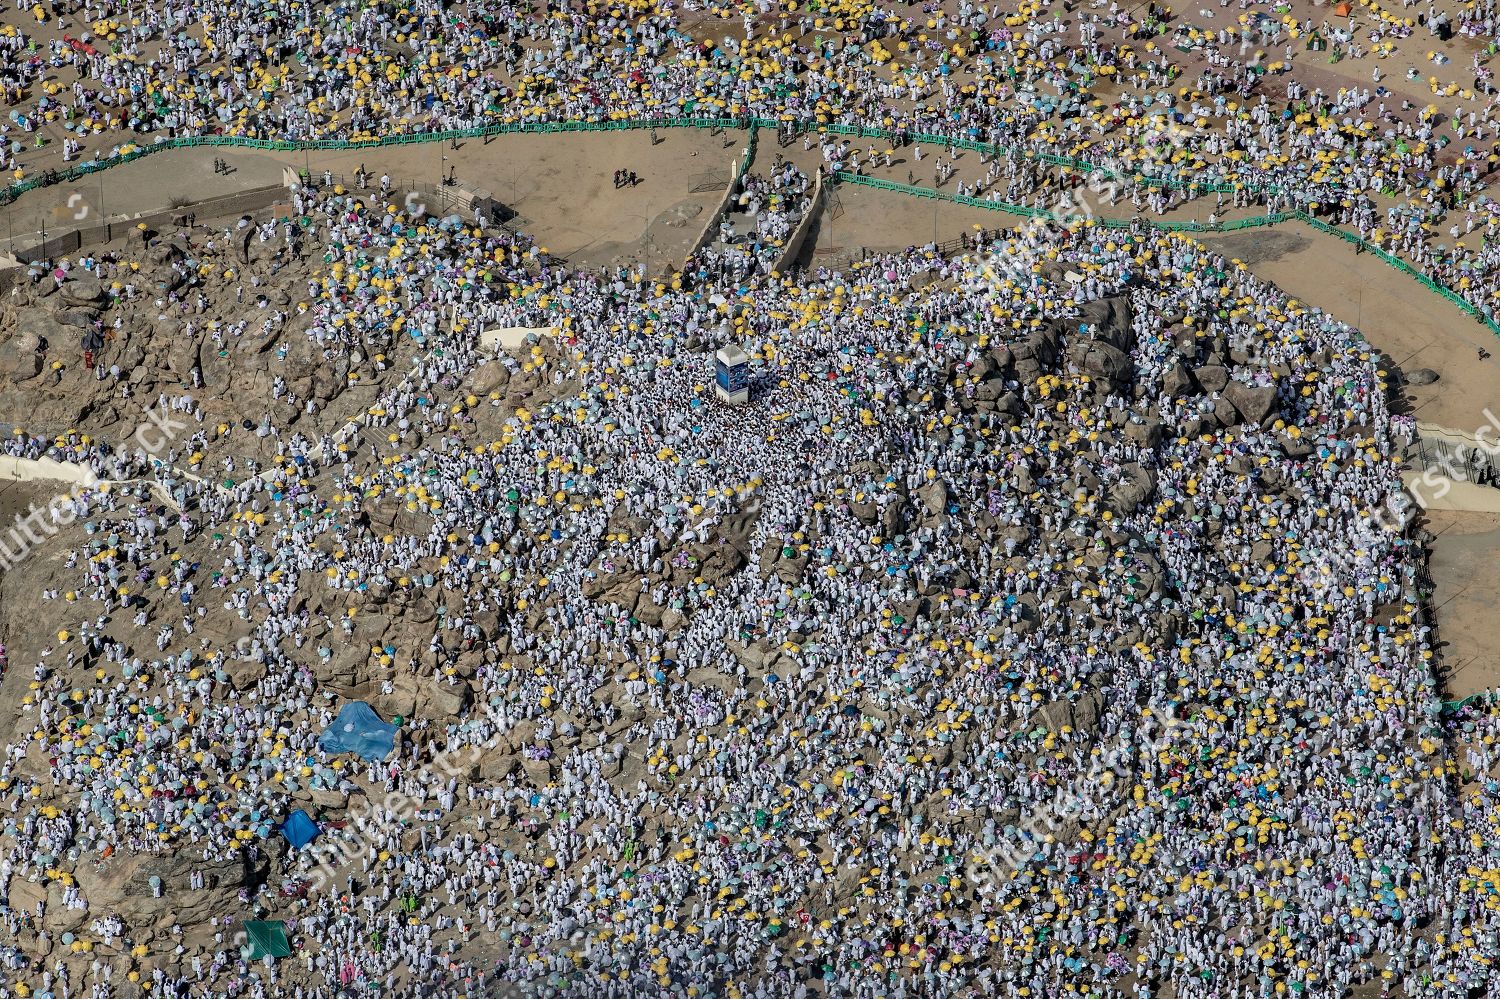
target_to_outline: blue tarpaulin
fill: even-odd
[[[345,705],[335,720],[320,736],[319,746],[327,752],[334,754],[352,752],[367,760],[380,760],[389,755],[394,746],[395,725],[382,720],[368,704],[362,701],[354,701]]]
[[[297,809],[285,821],[280,824],[279,830],[294,850],[300,849],[319,836],[320,830],[315,821],[302,809]]]

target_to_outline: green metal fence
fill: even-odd
[[[542,134],[682,128],[744,128],[753,133],[760,128],[775,129],[785,124],[774,119],[745,116],[738,118],[682,116],[638,118],[607,121],[517,122],[471,129],[402,134],[361,141],[337,140],[271,140],[240,136],[212,135],[164,139],[105,160],[90,162],[9,185],[0,192],[1,205],[28,191],[50,184],[66,182],[161,151],[202,146],[289,152],[371,149],[460,139],[487,138],[510,134]],[[997,143],[925,133],[901,133],[888,129],[836,123],[805,124],[801,130],[894,141],[900,136],[912,142],[954,147],[1001,156],[1018,156],[1090,175],[1101,173],[1147,187],[1184,189],[1202,193],[1229,193],[1236,185],[1220,181],[1203,181],[1135,174],[1126,175],[1083,159],[1014,149]],[[1274,185],[1245,185],[1252,193],[1281,193]]]
[[[758,144],[759,126],[753,123],[750,128],[749,136],[744,156],[740,165],[739,175],[743,177],[748,173],[756,155]]]
[[[603,121],[521,122],[470,129],[405,134],[360,141],[336,140],[289,141],[233,136],[200,136],[166,139],[105,160],[90,161],[61,171],[53,171],[0,189],[0,206],[38,187],[71,181],[163,151],[204,146],[290,152],[365,149],[516,134],[544,134],[680,128],[747,129],[751,133],[743,166],[747,169],[755,153],[759,128],[777,129],[784,122],[749,116],[733,118],[718,117],[674,116]],[[1233,183],[1135,174],[1126,176],[1083,159],[1016,149],[978,140],[837,123],[805,123],[802,130],[865,138],[897,139],[965,149],[1000,156],[1019,156],[1089,175],[1104,174],[1142,186],[1186,190],[1192,193],[1229,193],[1237,188]],[[1277,224],[1294,219],[1357,245],[1421,283],[1500,335],[1500,326],[1452,290],[1433,281],[1408,264],[1355,235],[1298,211],[1210,225],[1196,222],[1147,223],[1160,230],[1183,232],[1222,232]],[[1023,217],[1048,214],[1045,210],[968,197],[842,172],[835,175],[842,181],[922,197],[937,198]],[[1263,195],[1283,193],[1275,185],[1244,185],[1250,192]],[[1124,228],[1131,222],[1096,219],[1104,228]]]
[[[1445,299],[1499,336],[1500,325],[1453,290],[1434,281],[1413,266],[1357,235],[1327,223],[1299,210],[1250,217],[1223,223],[1143,221],[1139,223],[1128,220],[1093,218],[1091,224],[1107,229],[1125,229],[1141,223],[1160,231],[1187,233],[1224,233],[1278,225],[1291,221],[1297,221],[1334,236],[1376,257]],[[1055,217],[1055,213],[1033,207],[960,195],[842,171],[834,175],[839,182],[929,199],[939,199],[971,207],[1001,212],[1022,218]]]

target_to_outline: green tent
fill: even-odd
[[[253,961],[269,956],[276,958],[291,957],[292,951],[286,936],[284,921],[276,921],[246,921],[244,925],[250,951],[249,959]]]

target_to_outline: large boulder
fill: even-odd
[[[1024,412],[1024,406],[1019,398],[1013,391],[1001,391],[1001,383],[998,377],[981,382],[975,393],[975,405],[981,410],[1018,417]]]
[[[1191,372],[1183,365],[1175,362],[1163,375],[1162,391],[1171,398],[1180,398],[1194,393],[1197,387],[1195,380]]]
[[[341,394],[348,385],[349,362],[347,357],[341,355],[331,362],[319,365],[313,372],[311,395],[320,402],[328,402]]]
[[[1120,349],[1101,341],[1075,343],[1070,351],[1070,359],[1093,378],[1118,386],[1129,381],[1134,369],[1129,355]]]
[[[0,349],[0,379],[15,383],[23,382],[36,377],[42,370],[42,357],[37,350],[37,339],[33,336],[23,333],[8,340]]]
[[[1313,435],[1304,433],[1294,436],[1283,429],[1278,438],[1283,450],[1288,457],[1295,459],[1305,457],[1313,452],[1316,440]]]
[[[1115,514],[1122,517],[1129,516],[1152,495],[1156,486],[1156,477],[1153,472],[1137,463],[1131,463],[1122,467],[1122,479],[1109,492],[1109,505]]]
[[[759,561],[759,572],[761,579],[766,579],[773,575],[788,585],[798,585],[801,581],[809,558],[807,554],[799,552],[798,548],[778,539],[773,538],[767,540],[761,549]]]
[[[916,489],[915,494],[923,505],[927,521],[933,522],[942,517],[946,512],[948,501],[948,489],[941,479],[935,479]]]
[[[186,379],[190,376],[192,369],[199,364],[200,341],[196,336],[192,336],[180,331],[170,342],[166,359],[168,368],[180,378]]]
[[[979,404],[992,403],[1000,397],[1005,391],[1002,379],[992,377],[980,380],[974,391],[974,400]],[[992,408],[987,405],[981,408]]]
[[[633,614],[642,597],[640,578],[633,573],[622,572],[609,576],[600,576],[585,585],[584,592],[598,601],[614,605],[627,614]]]
[[[90,909],[69,907],[66,902],[63,884],[59,881],[49,881],[46,887],[46,908],[43,924],[44,928],[54,933],[76,931],[91,919]]]
[[[1230,427],[1238,425],[1242,420],[1241,415],[1237,407],[1226,397],[1221,396],[1214,401],[1213,416],[1219,426]]]
[[[1276,393],[1274,386],[1255,387],[1233,380],[1224,388],[1224,395],[1234,406],[1246,422],[1261,425],[1275,409]]]
[[[59,312],[57,318],[60,324],[79,330],[86,330],[90,329],[100,314],[92,308],[82,307]]]
[[[780,655],[778,650],[762,639],[756,643],[743,645],[733,640],[727,640],[724,644],[751,676],[760,676],[772,670]]]
[[[83,274],[78,276],[70,276],[63,284],[59,290],[60,297],[66,305],[78,307],[100,307],[108,301],[108,293],[103,284],[95,277],[89,274]]]
[[[115,362],[126,372],[135,370],[146,361],[146,353],[140,337],[117,336],[115,342],[116,355]]]
[[[510,373],[503,363],[496,361],[479,364],[471,380],[471,387],[476,395],[487,395],[493,391],[504,392],[510,377]]]
[[[224,663],[223,668],[230,685],[239,691],[249,690],[266,677],[269,668],[261,659],[248,657],[232,657]]]
[[[321,654],[313,656],[309,665],[317,682],[321,685],[337,688],[348,688],[361,680],[359,674],[369,655],[368,648],[349,642],[335,642],[330,649],[331,655],[325,659]]]
[[[1076,734],[1086,738],[1097,729],[1101,697],[1096,691],[1075,698],[1066,696],[1039,708],[1035,717],[1037,723],[1052,732],[1059,732],[1065,727],[1070,728]]]
[[[1087,303],[1081,307],[1078,319],[1080,330],[1084,327],[1090,327],[1093,338],[1128,353],[1135,345],[1136,339],[1132,324],[1133,314],[1128,295],[1118,295]]]
[[[1205,392],[1218,392],[1223,390],[1229,381],[1229,370],[1221,365],[1211,364],[1200,366],[1195,373],[1196,380]]]
[[[1156,420],[1142,420],[1133,418],[1126,421],[1123,426],[1123,433],[1125,437],[1140,446],[1146,448],[1154,448],[1159,444],[1162,438],[1162,424]]]
[[[164,241],[151,246],[148,250],[146,256],[149,261],[156,264],[167,264],[186,255],[186,246],[175,241]]]
[[[33,345],[39,342],[48,349],[56,349],[64,345],[75,343],[79,340],[78,330],[61,322],[54,316],[37,309],[26,309],[21,311],[16,320],[16,328],[23,335],[31,337]]]
[[[881,511],[879,519],[882,535],[886,537],[895,537],[903,533],[907,522],[904,491],[900,499],[887,503]]]
[[[432,683],[427,692],[426,706],[432,714],[446,718],[455,718],[462,713],[470,701],[471,689],[467,683],[450,683],[445,679],[438,679]]]

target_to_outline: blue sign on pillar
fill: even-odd
[[[715,355],[715,391],[718,398],[731,404],[741,404],[748,401],[749,393],[749,358],[740,347],[730,345],[718,350]]]

